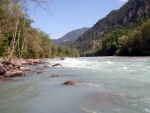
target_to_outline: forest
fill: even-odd
[[[101,43],[99,47],[94,51],[89,52],[84,55],[85,56],[150,56],[150,23],[150,19],[146,22],[145,22],[140,26],[133,30],[129,29],[117,29],[107,35],[102,39],[100,43]],[[83,54],[82,55],[83,57]]]
[[[49,35],[37,28],[33,28],[31,25],[34,21],[30,19],[30,17],[27,12],[28,12],[28,8],[26,7],[25,1],[17,0],[1,0],[0,3],[0,57],[4,58],[9,61],[10,61],[14,58],[46,58],[63,57],[67,57],[67,56],[71,57],[75,57],[79,56],[77,49],[71,47],[59,46],[54,45],[51,40]]]
[[[118,29],[107,35],[102,39],[102,44],[97,53],[96,51],[94,54],[99,56],[103,55],[110,56],[114,56],[112,55],[119,56],[150,56],[150,23],[150,18],[148,21],[144,23],[140,26],[138,27],[134,30],[122,29]]]

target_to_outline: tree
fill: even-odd
[[[29,33],[27,32],[31,29],[30,26],[32,22],[33,21],[27,18],[22,18],[21,21],[21,38],[18,43],[18,57],[21,58],[22,58],[24,53],[25,49],[26,46],[28,41],[27,42],[28,36]]]
[[[150,54],[150,31],[149,33],[150,29],[150,20],[148,20],[148,21],[143,24],[143,25],[139,27],[135,30],[132,31],[124,40],[123,46],[121,52],[120,50],[120,55],[136,56],[143,56],[147,55],[148,57]]]
[[[44,58],[55,57],[60,56],[58,57],[74,56],[78,56],[79,54],[77,50],[76,49],[64,46],[59,46],[53,45],[49,36],[49,35],[38,29],[32,27],[31,24],[33,21],[29,19],[29,17],[27,13],[27,3],[33,2],[36,3],[37,6],[40,6],[46,3],[46,0],[4,0],[0,1],[0,14],[1,12],[0,19],[0,57],[8,57],[8,61],[12,61],[10,60],[14,57],[21,58]]]
[[[12,61],[11,60],[13,56],[16,52],[18,57],[19,55],[20,59],[23,55],[23,51],[24,52],[28,37],[27,34],[32,20],[28,19],[27,10],[27,4],[31,2],[33,2],[37,5],[36,6],[43,8],[45,10],[47,10],[48,6],[48,2],[52,1],[50,0],[1,0],[0,3],[0,14],[1,12],[0,19],[0,50],[2,51],[0,56],[4,56],[4,52],[6,56],[6,51],[8,51],[8,61]],[[8,42],[8,46],[3,46],[6,45],[7,45]],[[17,48],[17,53],[16,51]]]
[[[12,23],[10,24],[12,24],[11,28],[12,34],[12,38],[10,42],[10,44],[8,50],[8,61],[11,61],[12,58],[16,47],[17,47],[17,45],[19,42],[21,34],[21,29],[19,27],[20,22],[20,18],[22,17],[21,7],[19,5],[17,0],[15,0],[15,1],[11,3],[11,12],[12,10],[11,14],[12,12],[12,17],[10,19]]]

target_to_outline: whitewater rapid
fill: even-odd
[[[39,69],[45,67],[45,65],[50,67],[46,69],[40,74],[27,72],[25,77],[19,78],[15,78],[14,80],[6,82],[0,82],[0,113],[150,113],[150,57],[91,57],[93,58],[88,57],[84,58],[65,58],[65,60],[55,59],[48,59],[46,64],[38,65],[32,69]],[[74,85],[64,85],[63,83],[70,80],[78,83]],[[61,64],[61,66],[54,67],[52,66],[57,63]]]

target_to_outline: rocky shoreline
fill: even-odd
[[[30,65],[36,66],[38,64],[42,64],[46,63],[46,60],[44,59],[25,59],[27,60],[23,59],[15,59],[10,62],[5,61],[2,59],[0,59],[0,82],[3,81],[11,80],[15,77],[21,77],[25,76],[25,72],[29,71],[34,72],[39,74],[52,67],[63,66],[59,63],[53,64],[51,66],[45,65],[41,66],[43,67],[38,67],[34,69],[34,70],[28,67]],[[84,85],[95,86],[99,86],[99,84],[96,84],[88,82],[78,81],[69,80],[64,82],[63,81],[63,85]],[[66,75],[60,74],[53,74],[47,78],[52,78],[68,76],[68,75],[64,74]]]
[[[38,73],[38,74],[42,72],[38,70],[32,70],[28,67],[27,66],[27,65],[31,65],[44,64],[45,62],[45,60],[43,59],[26,59],[28,60],[22,59],[15,59],[10,62],[8,62],[2,59],[0,59],[0,80],[3,81],[7,80],[14,77],[20,77],[25,76],[25,71],[30,71]]]

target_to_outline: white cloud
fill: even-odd
[[[127,2],[129,0],[117,0],[120,2]]]

